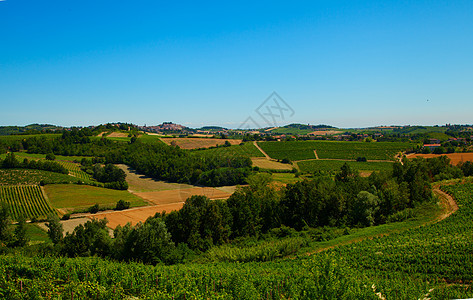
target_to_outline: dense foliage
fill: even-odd
[[[56,162],[47,160],[43,161],[39,160],[33,160],[29,161],[26,157],[22,162],[18,161],[13,153],[8,153],[5,159],[3,160],[0,159],[0,164],[1,168],[10,169],[16,169],[20,168],[27,169],[35,169],[65,174],[68,174],[69,172],[65,167],[60,164]]]

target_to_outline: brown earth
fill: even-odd
[[[171,183],[154,179],[145,175],[140,174],[128,166],[123,164],[116,165],[126,173],[126,180],[129,186],[129,191],[133,193],[138,192],[160,191],[165,190],[170,190],[190,188],[194,187],[194,186],[186,184]]]
[[[407,155],[407,159],[408,157],[409,159],[418,157],[429,158],[444,156],[446,156],[450,158],[452,164],[456,165],[461,162],[469,161],[473,161],[473,153],[450,153],[448,154],[411,154]]]
[[[147,192],[135,193],[134,194],[152,203],[159,205],[185,202],[186,199],[194,195],[202,195],[206,196],[211,199],[227,199],[232,194],[215,188],[205,187],[194,187],[192,188],[178,189],[172,190]]]
[[[314,131],[308,134],[311,135],[321,136],[328,135],[334,135],[342,133],[342,131],[330,130],[317,130],[319,131]]]
[[[190,149],[205,148],[214,147],[217,145],[223,145],[227,141],[232,145],[236,145],[240,144],[243,140],[226,139],[202,138],[160,138],[163,142],[169,145],[176,145],[183,149]]]
[[[136,225],[137,223],[146,221],[150,217],[154,216],[158,212],[160,213],[165,211],[168,212],[181,209],[184,203],[182,202],[180,203],[174,203],[170,204],[136,208],[123,211],[119,211],[99,213],[92,215],[87,216],[90,219],[108,219],[107,227],[114,229],[119,225],[123,226],[129,223]]]
[[[117,132],[113,132],[108,135],[106,136],[109,137],[128,137],[128,134],[127,133]]]
[[[253,165],[263,169],[267,169],[286,170],[292,170],[293,166],[290,164],[284,164],[276,161],[268,160],[267,158],[263,157],[260,157],[256,158],[251,158]]]

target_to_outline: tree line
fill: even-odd
[[[340,228],[355,227],[364,227],[382,224],[410,214],[402,214],[424,202],[433,200],[431,183],[436,180],[463,176],[461,169],[450,165],[448,158],[420,159],[397,162],[391,172],[376,172],[367,178],[361,177],[346,164],[334,177],[318,173],[313,180],[306,180],[288,185],[281,189],[274,186],[269,175],[262,173],[248,177],[249,185],[238,189],[228,200],[211,200],[204,196],[193,196],[187,199],[181,210],[158,214],[144,222],[134,226],[129,225],[119,226],[114,230],[114,238],[109,237],[105,221],[92,221],[75,229],[73,233],[68,234],[63,239],[61,233],[56,240],[56,248],[62,255],[71,256],[96,255],[126,261],[130,260],[153,264],[160,263],[170,264],[184,261],[190,254],[204,252],[212,247],[243,238],[263,236],[279,228],[292,228],[296,230],[307,230],[311,228],[334,227]]]

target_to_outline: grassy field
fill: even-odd
[[[385,171],[392,170],[393,163],[381,161],[382,162],[362,162],[350,161],[328,160],[309,160],[303,161],[296,162],[302,172],[308,172],[312,173],[318,171],[339,171],[345,162],[353,169],[359,171]]]
[[[203,150],[195,150],[195,153],[210,153],[218,155],[230,155],[228,156],[239,155],[245,157],[264,157],[263,153],[251,142],[246,142],[241,145],[233,145],[229,147],[222,147]]]
[[[294,183],[302,180],[303,179],[299,177],[295,177],[295,174],[293,173],[273,173],[272,176],[273,181],[278,182],[285,184],[292,184]]]
[[[49,184],[54,183],[74,183],[80,180],[75,177],[63,174],[52,172],[40,170],[20,169],[0,169],[0,185],[37,185],[42,181]]]
[[[44,188],[53,207],[67,211],[72,211],[76,209],[80,210],[91,206],[97,203],[102,207],[108,207],[113,208],[118,201],[119,200],[129,201],[132,207],[143,206],[148,204],[144,200],[126,191],[122,191],[83,185],[60,184],[62,185],[46,185]]]
[[[369,160],[394,160],[394,156],[399,152],[410,148],[414,145],[410,143],[392,142],[352,142],[330,141],[293,141],[289,142],[258,142],[258,144],[271,158],[278,159],[282,159],[287,158],[293,161],[309,159],[316,159],[314,149],[320,159],[335,159],[354,160],[359,157],[364,157]]]
[[[44,217],[54,212],[54,210],[44,196],[40,187],[35,185],[31,186],[21,186],[18,185],[14,186],[0,186],[0,201],[7,204],[10,210],[13,219],[18,220],[22,217],[28,219]]]
[[[163,142],[160,138],[160,136],[154,135],[143,134],[138,137],[138,140],[142,142],[143,143],[152,143],[150,144],[157,143],[163,143]]]

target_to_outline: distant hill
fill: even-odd
[[[49,124],[29,124],[31,125],[21,126],[0,126],[0,135],[5,135],[26,134],[33,133],[48,132],[53,131],[60,130],[63,128],[58,126]]]
[[[292,124],[287,125],[280,127],[274,128],[269,131],[274,134],[308,134],[314,131],[324,129],[337,129],[337,128],[329,125],[319,124],[320,125],[300,124],[294,123]]]
[[[217,126],[204,126],[200,128],[198,128],[198,130],[209,131],[215,131],[228,130],[228,129],[223,127]]]

